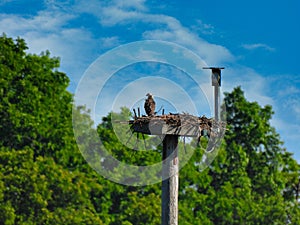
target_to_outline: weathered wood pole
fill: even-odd
[[[162,155],[163,163],[163,177],[167,177],[169,178],[162,181],[162,208],[161,206],[162,214],[162,225],[178,225],[178,196],[179,176],[179,172],[178,149],[178,135],[165,135],[163,142],[163,157]],[[170,155],[170,159],[168,158]]]

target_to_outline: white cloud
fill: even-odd
[[[128,22],[142,17],[142,14],[136,11],[125,11],[122,9],[114,7],[107,7],[103,9],[100,20],[101,20],[102,25],[109,26],[113,26],[120,23],[121,24],[127,24]]]
[[[271,52],[275,51],[275,48],[273,48],[267,45],[267,44],[260,43],[256,43],[254,44],[244,44],[241,46],[245,49],[250,50],[263,49]]]
[[[77,29],[66,29],[62,27],[71,19],[75,16],[68,14],[64,14],[60,12],[55,12],[41,11],[35,16],[27,18],[15,15],[3,14],[0,15],[0,30],[4,30],[7,35],[14,37],[20,36],[25,39],[30,48],[29,50],[30,52],[39,54],[40,52],[48,49],[55,54],[58,54],[62,57],[72,50],[71,46],[68,46],[68,42],[76,40],[77,37],[81,38],[88,35],[82,34],[83,30]]]
[[[57,31],[57,29],[61,28],[69,21],[74,18],[75,18],[75,15],[65,13],[57,11],[40,11],[37,15],[30,20],[29,18],[28,22],[33,24],[34,25],[36,29],[41,29],[41,31],[46,31],[53,32]]]
[[[246,98],[250,101],[255,101],[264,106],[268,104],[271,105],[275,104],[274,99],[268,95],[270,88],[271,84],[268,79],[257,73],[253,69],[236,64],[235,66],[230,68],[226,68],[222,72],[222,86],[223,90],[227,92],[231,92],[235,87],[239,86],[243,89]]]
[[[74,15],[59,12],[47,11],[40,11],[37,15],[32,17],[26,18],[21,16],[9,14],[0,14],[0,28],[7,33],[9,33],[14,36],[28,32],[33,31],[41,33],[48,32],[54,33],[60,30],[70,19],[74,18]]]
[[[199,32],[205,35],[211,35],[215,33],[215,29],[213,25],[209,24],[203,22],[203,21],[199,19],[196,21],[196,25],[193,25],[192,28],[194,31]]]
[[[88,13],[93,15],[98,18],[101,25],[106,26],[114,26],[118,24],[126,24],[130,21],[132,21],[142,17],[144,12],[147,11],[147,7],[145,5],[145,0],[133,0],[121,1],[117,0],[109,1],[103,1],[91,0],[89,1],[79,0],[73,8],[76,12],[81,13]]]
[[[296,87],[292,85],[289,86],[283,89],[280,89],[277,93],[279,94],[277,95],[283,97],[286,96],[300,94],[300,89],[299,89]]]
[[[30,29],[34,29],[34,25],[28,24],[26,19],[23,18],[15,15],[1,14],[0,17],[0,28],[3,32],[4,30],[6,34],[10,35],[15,36],[15,33],[21,32],[25,32]]]
[[[100,38],[100,44],[102,47],[103,48],[110,48],[118,46],[121,44],[120,38],[117,36],[113,36],[111,37],[106,37]]]
[[[159,29],[150,29],[150,26],[146,26],[149,30],[145,29],[142,37],[145,39],[151,39],[169,41],[182,45],[194,51],[210,64],[218,64],[230,61],[234,61],[235,57],[230,52],[227,48],[216,44],[212,44],[204,40],[187,28],[181,25],[181,24],[176,18],[166,15],[149,13],[144,1],[133,0],[123,3],[126,1],[117,1],[118,3],[114,1],[107,4],[100,3],[96,1],[89,2],[89,6],[86,2],[81,2],[78,8],[79,12],[87,12],[92,14],[98,18],[102,26],[107,26],[126,25],[141,22],[145,23],[147,25],[155,25],[156,28],[159,27]],[[202,24],[207,30],[212,28],[206,24]]]
[[[70,11],[73,0],[44,0],[44,3],[48,10],[62,11],[66,12]]]
[[[51,52],[51,56],[58,56],[61,60],[61,65],[60,70],[67,73],[67,74],[71,79],[70,88],[74,90],[85,69],[95,58],[100,48],[99,39],[95,38],[91,32],[82,27],[69,27],[68,25],[71,20],[77,17],[76,13],[72,13],[72,10],[67,13],[60,10],[48,10],[50,9],[38,12],[35,16],[28,17],[23,17],[18,15],[6,14],[0,14],[0,30],[2,30],[9,36],[14,38],[19,37],[24,38],[29,48],[27,52],[39,54],[43,51],[48,50]]]
[[[176,27],[174,26],[169,26],[168,29],[163,29],[151,31],[146,31],[143,35],[145,39],[152,39],[163,40],[177,43],[186,47],[190,49],[200,56],[205,61],[210,65],[217,65],[229,62],[234,61],[234,57],[229,50],[222,46],[214,44],[209,43],[188,30],[180,25]]]
[[[148,30],[144,31],[143,36],[144,39],[151,39],[168,41],[177,43],[191,49],[201,56],[206,61],[211,64],[217,64],[234,60],[234,57],[227,48],[219,45],[209,43],[201,38],[196,34],[192,32],[181,24],[176,18],[164,15],[158,14],[154,14],[137,11],[132,11],[122,8],[115,6],[110,6],[103,9],[103,13],[99,15],[101,24],[107,26],[112,26],[120,24],[127,24],[135,22],[143,22],[146,24],[154,24],[161,29]]]
[[[133,10],[146,11],[147,9],[145,5],[145,0],[115,0],[113,1],[112,1],[115,6],[119,8],[124,8],[128,10]]]

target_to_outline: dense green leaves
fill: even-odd
[[[90,174],[86,174],[79,171],[88,168],[76,146],[73,136],[71,111],[72,107],[72,95],[66,90],[69,80],[67,76],[57,70],[59,66],[59,59],[50,57],[49,51],[38,56],[24,53],[27,48],[24,40],[20,39],[15,41],[3,35],[0,39],[0,92],[1,96],[0,113],[1,122],[0,127],[0,206],[1,210],[0,217],[1,224],[87,224],[102,223],[90,199],[89,193],[94,189],[99,189],[98,179],[90,169]]]
[[[114,183],[97,174],[86,162],[78,148],[79,145],[87,159],[100,162],[100,158],[92,152],[99,137],[109,153],[119,160],[134,165],[150,165],[161,160],[161,145],[150,151],[135,151],[125,146],[119,135],[126,137],[126,132],[120,123],[112,124],[113,120],[122,121],[130,119],[130,111],[124,107],[119,113],[110,112],[94,130],[88,111],[82,106],[73,109],[71,94],[66,90],[69,80],[65,74],[58,71],[60,59],[51,57],[49,51],[38,55],[27,54],[25,41],[21,39],[14,40],[3,35],[0,39],[0,197],[0,224],[109,224],[113,225],[130,224],[160,224],[160,203],[161,184],[138,187],[125,186]],[[299,224],[300,219],[299,198],[300,192],[299,165],[283,147],[279,136],[270,124],[273,112],[271,106],[261,107],[257,102],[248,102],[239,86],[230,93],[225,93],[226,114],[228,125],[226,134],[217,157],[206,170],[198,173],[198,163],[202,157],[207,140],[203,139],[188,162],[180,172],[179,203],[179,224]],[[180,141],[180,154],[184,155],[192,152],[192,145],[186,142],[185,151]],[[136,143],[133,139],[131,144],[138,148],[145,150],[143,139],[139,136],[140,142]],[[154,138],[146,137],[149,146],[156,146]],[[77,144],[74,138],[73,127],[79,130]],[[110,163],[103,154],[100,166]],[[119,176],[130,175],[130,171],[123,171]],[[72,122],[72,107],[74,121]]]
[[[43,53],[39,56],[29,54],[25,54],[26,46],[22,39],[17,39],[15,43],[12,39],[4,37],[0,38],[1,54],[0,70],[1,78],[0,77],[1,108],[0,143],[4,146],[12,147],[16,149],[21,149],[27,145],[35,149],[35,154],[41,154],[55,156],[54,149],[68,147],[70,144],[69,140],[60,138],[66,135],[67,131],[71,134],[65,127],[70,126],[70,118],[72,95],[66,91],[69,81],[68,77],[64,74],[56,70],[59,66],[59,58],[50,58],[50,52]]]

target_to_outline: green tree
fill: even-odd
[[[58,71],[59,63],[59,58],[51,58],[49,52],[36,55],[26,53],[27,46],[22,38],[14,40],[3,35],[0,39],[0,141],[0,224],[101,224],[102,222],[92,200],[92,195],[102,189],[98,177],[95,172],[88,167],[78,149],[73,136],[72,121],[72,96],[66,89],[70,80],[65,74]]]
[[[219,154],[210,167],[202,173],[197,175],[192,173],[196,169],[183,168],[182,173],[181,181],[187,179],[192,182],[187,184],[186,180],[181,188],[180,197],[185,203],[181,213],[184,215],[194,215],[191,224],[285,224],[289,223],[296,224],[299,219],[299,206],[297,198],[297,184],[299,184],[299,167],[297,163],[282,145],[279,136],[270,124],[270,120],[273,114],[271,106],[260,107],[257,102],[250,102],[245,99],[243,91],[239,87],[234,89],[232,93],[225,93],[225,102],[227,113],[227,117],[228,129],[226,133],[223,145],[220,150]],[[193,200],[192,208],[186,207],[189,203],[191,196]],[[188,218],[182,217],[181,220],[184,225]],[[188,166],[194,166],[193,158]],[[202,222],[196,219],[201,218]]]
[[[54,157],[56,161],[64,162],[71,165],[81,158],[77,155],[76,157],[72,157],[73,153],[69,154],[72,150],[75,143],[72,137],[72,122],[71,118],[72,106],[72,96],[66,89],[69,83],[69,78],[63,73],[58,71],[59,65],[59,58],[51,58],[48,50],[40,55],[26,54],[27,47],[23,39],[18,38],[15,42],[12,38],[7,38],[5,35],[0,38],[0,94],[1,98],[0,111],[1,124],[0,125],[0,145],[16,149],[21,149],[27,146],[33,148],[35,156],[41,155]],[[58,150],[63,148],[63,152]]]
[[[102,187],[96,182],[96,178],[89,176],[78,171],[71,171],[54,162],[53,158],[40,156],[34,158],[33,150],[28,148],[21,150],[8,149],[2,148],[0,154],[1,165],[0,170],[0,176],[2,185],[1,192],[3,196],[0,200],[1,209],[0,222],[4,224],[102,224],[101,220],[97,214],[89,196],[93,189],[101,189]]]

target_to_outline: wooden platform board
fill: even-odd
[[[134,132],[137,132],[150,135],[173,135],[191,137],[199,137],[202,130],[206,130],[210,133],[213,123],[213,119],[209,119],[205,117],[198,117],[187,114],[167,114],[169,115],[153,116],[149,116],[137,117],[133,120],[129,121]]]

